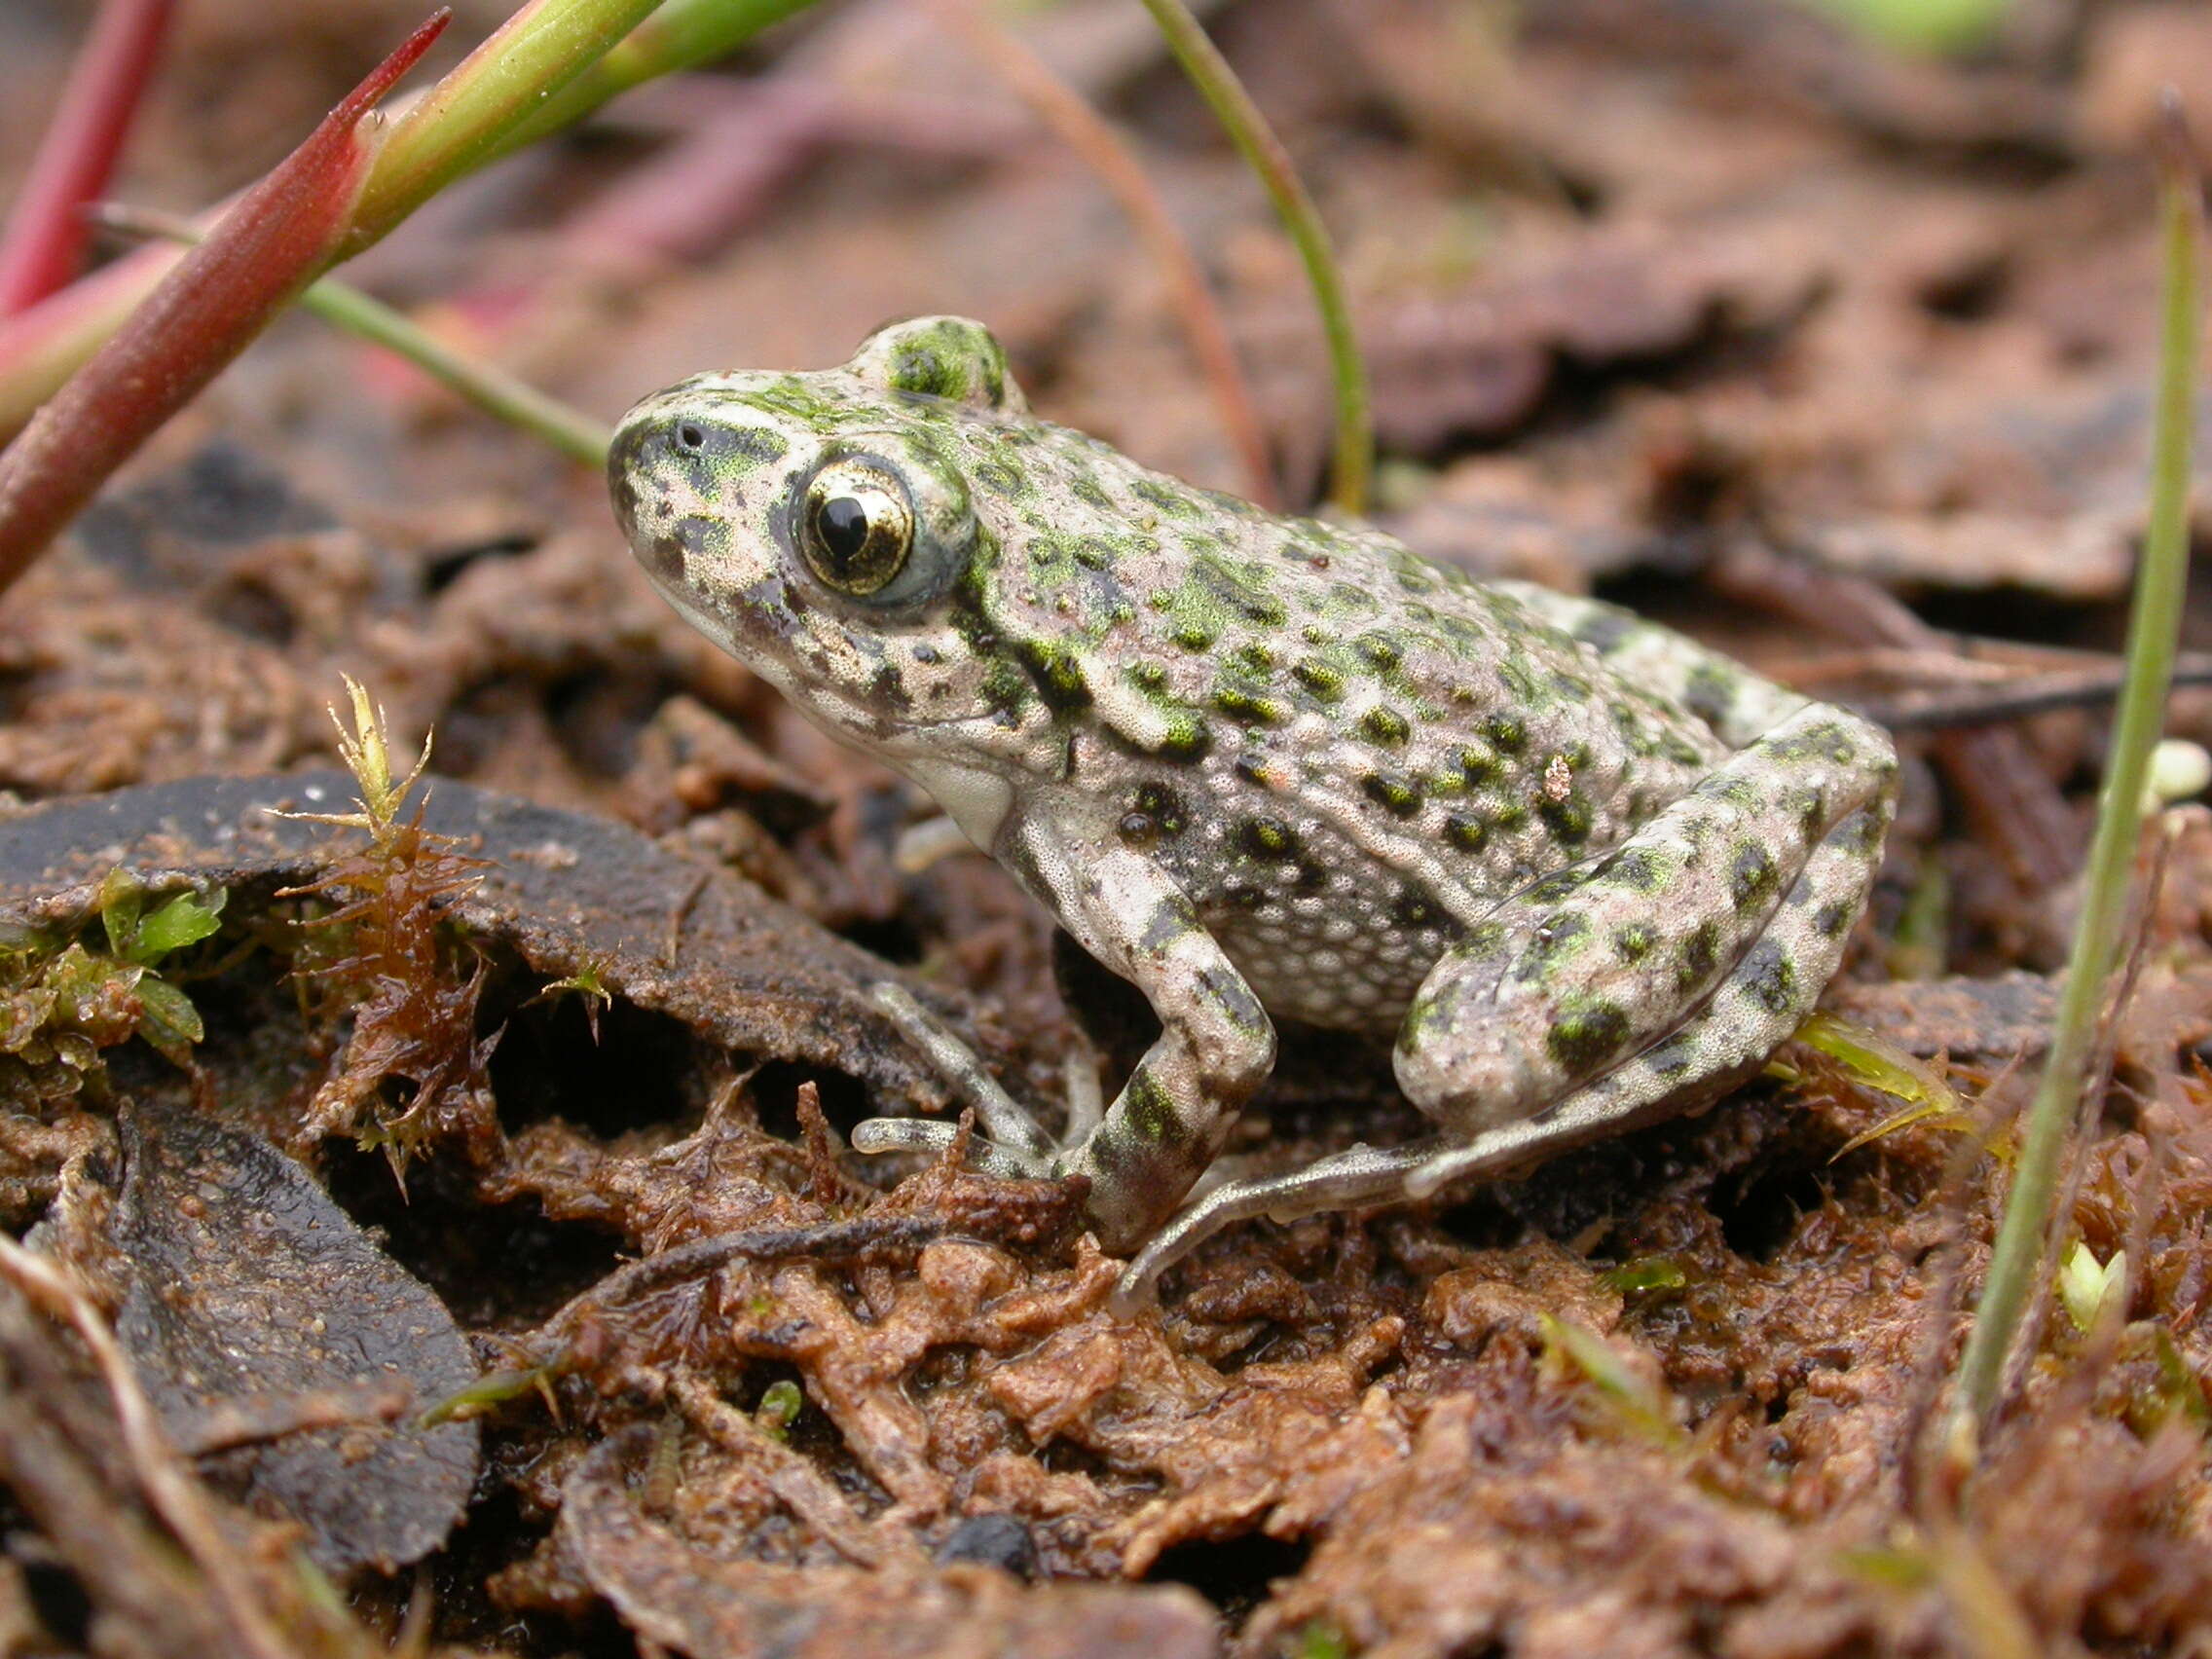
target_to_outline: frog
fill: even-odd
[[[1104,1251],[1127,1258],[1116,1306],[1140,1307],[1167,1265],[1233,1221],[1413,1202],[1718,1098],[1791,1037],[1837,972],[1875,879],[1896,799],[1897,756],[1887,733],[1856,713],[1794,693],[1680,634],[1604,602],[1511,578],[1481,579],[1363,524],[1280,515],[1148,468],[1100,439],[1034,416],[992,331],[971,318],[927,315],[883,327],[833,370],[701,373],[642,400],[618,424],[608,462],[613,509],[644,571],[681,615],[832,735],[911,779],[1090,956],[1143,993],[1161,1029],[1104,1109],[1078,1098],[1053,1135],[907,994],[887,983],[879,999],[977,1108],[968,1130],[938,1118],[870,1118],[851,1134],[862,1153],[961,1149],[978,1168],[1014,1176],[1084,1179],[1087,1221]],[[1233,1124],[1273,1070],[1279,1021],[1389,1040],[1396,1082],[1426,1126],[1401,1145],[1353,1145],[1290,1170],[1230,1179],[1215,1167]]]

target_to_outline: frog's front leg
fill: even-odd
[[[1593,1094],[1622,1124],[1649,1104],[1760,1060],[1803,1020],[1840,962],[1846,938],[1867,894],[1893,804],[1896,758],[1884,734],[1846,711],[1808,704],[1743,749],[1601,860],[1541,881],[1499,905],[1433,967],[1402,1023],[1394,1063],[1405,1092],[1456,1139],[1465,1140]]]
[[[1034,805],[1001,830],[993,851],[1091,956],[1140,989],[1161,1019],[1161,1031],[1096,1125],[1053,1156],[1032,1128],[994,1122],[995,1115],[1019,1111],[984,1077],[962,1072],[957,1043],[934,1056],[980,1106],[989,1146],[979,1150],[982,1166],[1038,1175],[1085,1175],[1090,1180],[1089,1214],[1102,1244],[1115,1254],[1129,1254],[1166,1220],[1213,1161],[1239,1111],[1272,1071],[1275,1051],[1273,1027],[1261,1003],[1200,921],[1187,897],[1159,866],[1097,831],[1080,802],[1064,815]],[[853,1143],[862,1151],[878,1152],[940,1144],[945,1126],[907,1120],[875,1120],[857,1126]]]

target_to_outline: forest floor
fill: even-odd
[[[1932,728],[1925,716],[2020,677],[2110,666],[2143,523],[2157,276],[2147,129],[2165,82],[2212,124],[2212,7],[2022,0],[1971,61],[1905,57],[1780,0],[1555,0],[1520,7],[1367,0],[1240,0],[1208,21],[1285,138],[1339,241],[1375,380],[1382,525],[1436,560],[1621,600],[1804,689],[1900,718],[1905,794],[1868,921],[1826,1006],[1945,1073],[1972,1110],[1861,1140],[1899,1108],[1808,1052],[1711,1109],[1425,1205],[1231,1229],[1167,1276],[1159,1310],[1123,1322],[1070,1190],[858,1159],[844,1137],[862,1117],[947,1103],[869,992],[897,977],[966,1034],[1018,1095],[1056,1099],[1060,1058],[1088,1038],[1115,1069],[1147,1028],[987,859],[895,857],[930,801],[831,742],[669,610],[625,549],[601,480],[304,314],[286,318],[163,435],[0,608],[0,911],[84,947],[73,995],[157,962],[204,1025],[198,1045],[29,1051],[0,1018],[0,1210],[79,1272],[216,1502],[212,1532],[179,1553],[81,1353],[18,1307],[0,1309],[0,1637],[7,1650],[185,1651],[243,1594],[294,1653],[351,1651],[285,1551],[304,1547],[368,1630],[481,1653],[1544,1656],[2212,1653],[2212,814],[2177,807],[2153,834],[2105,1089],[2072,1178],[2070,1241],[2128,1272],[2108,1318],[2049,1310],[1972,1471],[1943,1456],[1941,1414],[2048,1027],[2109,722],[2100,705]],[[888,317],[949,311],[988,320],[1039,412],[1207,487],[1249,490],[1157,267],[1089,165],[1039,125],[943,8],[868,0],[799,17],[724,69],[652,87],[449,192],[346,275],[599,418],[701,368],[832,365]],[[1313,506],[1330,446],[1328,368],[1291,244],[1132,0],[1025,9],[1017,32],[1124,130],[1213,279],[1254,391],[1282,503]],[[187,4],[118,196],[193,209],[252,179],[419,18],[409,0]],[[1277,1166],[1416,1130],[1385,1051],[1296,1033],[1233,1150]],[[270,815],[350,810],[329,713],[350,674],[386,707],[397,751],[434,733],[429,842]],[[81,24],[78,6],[0,6],[0,201],[24,166]],[[364,1408],[348,1353],[414,1378],[413,1403],[502,1370],[513,1382],[474,1422],[430,1429]],[[160,950],[118,865],[158,890],[225,890],[219,932]],[[0,1009],[50,1008],[61,968],[0,951]],[[2180,691],[2170,729],[2212,743],[2212,694]],[[503,6],[461,0],[454,40],[480,39]],[[2202,590],[2186,640],[2212,645]]]

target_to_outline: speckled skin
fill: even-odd
[[[681,611],[830,731],[914,778],[1101,962],[1148,995],[1163,1031],[1102,1120],[1055,1149],[998,1100],[992,1166],[1089,1176],[1091,1218],[1108,1248],[1146,1250],[1144,1275],[1224,1220],[1415,1195],[1633,1123],[1757,1063],[1799,1023],[1833,972],[1868,887],[1891,811],[1896,760],[1884,734],[1849,713],[1800,699],[1682,638],[1611,608],[1513,582],[1479,583],[1379,534],[1286,518],[1149,471],[1099,441],[1033,419],[987,330],[961,318],[923,318],[883,330],[833,372],[704,374],[642,402],[621,424],[609,467],[614,502],[641,562]],[[1169,1227],[1275,1055],[1272,1016],[1396,1036],[1398,1079],[1438,1133],[1410,1148],[1346,1153],[1286,1178],[1220,1186]],[[855,1141],[877,1149],[940,1142],[945,1125],[879,1120]]]

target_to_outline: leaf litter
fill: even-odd
[[[55,1567],[139,1651],[238,1651],[231,1592],[267,1610],[290,1651],[349,1651],[278,1562],[289,1538],[349,1582],[358,1626],[485,1651],[1387,1654],[1973,1654],[2016,1627],[2052,1651],[2180,1652],[2207,1639],[2212,1545],[2206,1445],[2212,820],[2183,808],[2070,1212],[2075,1248],[2122,1287],[2048,1322],[1959,1529],[1915,1450],[2007,1182],[2002,1134],[2041,1052],[2100,715],[2061,710],[2009,727],[2002,764],[1918,739],[1879,930],[1934,892],[1936,979],[1892,980],[1870,951],[1829,1005],[1959,1090],[1973,1122],[1888,1124],[1898,1103],[1812,1055],[1714,1109],[1428,1209],[1235,1229],[1170,1279],[1161,1315],[1118,1325],[1070,1191],[853,1160],[841,1131],[874,1111],[949,1105],[867,994],[895,975],[1039,1100],[1071,1050],[1114,1057],[1144,1035],[982,860],[899,860],[926,806],[824,740],[660,608],[618,546],[596,487],[338,339],[287,327],[190,411],[0,611],[0,911],[63,960],[143,967],[187,1001],[199,1041],[148,1048],[143,981],[102,968],[75,1083],[0,1121],[0,1203],[18,1230],[48,1218],[222,1517],[208,1554],[179,1558],[77,1339],[17,1306],[0,1317],[0,1473],[19,1512],[0,1599],[25,1628],[67,1626]],[[1782,5],[1545,6],[1518,33],[1419,4],[1279,0],[1212,17],[1339,230],[1371,342],[1398,527],[1438,557],[1612,592],[1759,661],[1946,646],[1945,629],[2109,650],[2137,525],[2152,273],[2146,178],[2129,159],[2150,81],[2212,61],[2212,26],[2194,7],[2117,4],[2039,37],[2033,5],[1975,61],[1907,61]],[[677,101],[471,183],[444,224],[403,230],[359,274],[401,301],[452,294],[538,379],[601,413],[703,365],[834,361],[887,313],[953,309],[990,316],[1042,408],[1208,483],[1234,466],[1152,273],[1094,178],[1042,140],[946,148],[845,125],[902,61],[999,93],[948,34],[880,3],[810,18],[751,60],[816,101],[783,180],[616,282],[542,251],[571,228],[670,206],[621,196],[628,174],[705,120]],[[1288,251],[1159,52],[1092,3],[1040,17],[1038,44],[1128,132],[1215,276],[1294,491],[1326,451],[1317,358]],[[209,0],[148,113],[142,176],[198,199],[236,182],[234,155],[274,156],[383,47],[393,18],[313,6],[312,54],[270,57],[265,12]],[[355,783],[324,766],[341,672],[375,687],[400,738],[439,740],[421,823],[474,880],[420,879],[380,923],[365,917],[361,837],[271,813],[343,811]],[[198,1364],[309,1272],[234,1246],[279,1212],[309,1217],[362,1291],[323,1318],[401,1355],[389,1367]],[[1379,1054],[1299,1041],[1232,1152],[1286,1161],[1411,1125]],[[1917,644],[1747,578],[1747,551],[1805,558],[1919,607]],[[136,965],[101,920],[114,870],[130,872],[143,925],[184,895],[228,894],[213,933]],[[397,1477],[365,1439],[477,1437],[481,1472]],[[0,107],[26,107],[67,42],[16,17]],[[2031,797],[2027,851],[1952,802],[1977,770]],[[230,104],[218,144],[193,92],[237,58],[272,95]],[[421,1118],[402,1194],[378,1139],[431,1093],[464,1104]],[[227,1165],[205,1215],[142,1171]],[[378,1018],[446,1063],[367,1065]],[[2212,701],[2182,693],[2172,730],[2204,741]],[[428,1552],[429,1603],[379,1569]],[[309,1134],[311,1103],[336,1086],[351,1104]],[[442,1396],[470,1420],[411,1427]]]

